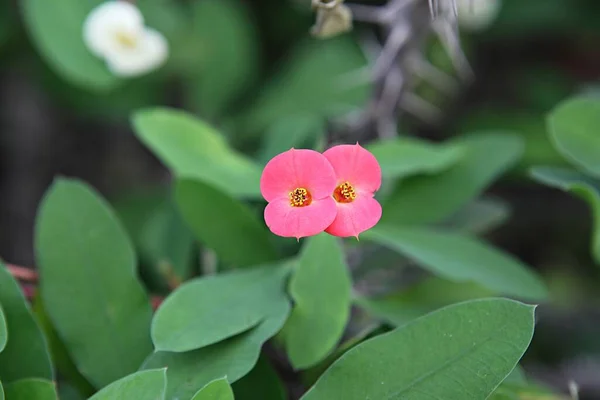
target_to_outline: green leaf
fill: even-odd
[[[452,228],[452,230],[463,233],[480,234],[485,233],[496,228],[504,223],[510,217],[511,211],[508,205],[500,199],[483,197],[475,200],[467,204],[446,220],[443,225]]]
[[[226,273],[192,280],[182,285],[165,300],[154,316],[151,332],[156,351],[186,352],[213,344],[243,332],[257,325],[283,303],[288,302],[284,287],[290,268],[284,264],[276,264],[270,266]]]
[[[6,385],[5,390],[5,395],[7,400],[58,400],[54,382],[45,379],[33,378],[28,378],[26,379],[22,379]]]
[[[0,400],[5,400],[4,391],[3,386],[1,380],[0,382]]]
[[[109,72],[103,61],[92,54],[86,46],[83,40],[83,25],[86,18],[92,9],[102,3],[102,0],[81,1],[77,0],[60,0],[49,2],[45,0],[24,0],[22,6],[25,24],[31,38],[41,55],[54,71],[65,79],[76,85],[98,91],[111,89],[119,84],[119,80]]]
[[[67,348],[59,337],[50,320],[45,310],[39,293],[37,293],[32,302],[33,312],[42,330],[47,341],[50,352],[52,364],[54,365],[58,375],[65,378],[76,387],[79,393],[85,394],[86,398],[90,396],[96,391],[88,381],[81,374],[77,368],[68,352]]]
[[[322,119],[314,116],[306,115],[296,115],[281,118],[273,123],[266,132],[263,141],[263,146],[257,158],[264,164],[277,155],[292,148],[300,148],[313,149],[317,150],[318,144],[323,136],[325,127]]]
[[[405,290],[380,297],[373,298],[359,297],[355,298],[355,303],[370,314],[394,326],[400,326],[437,309],[458,302],[492,296],[493,292],[474,283],[468,282],[457,282],[447,281],[437,277],[431,277]]]
[[[19,286],[2,262],[0,262],[0,301],[2,305],[6,322],[8,340],[4,349],[0,354],[0,378],[5,384],[21,379],[34,377],[38,378],[53,379],[52,367],[46,341],[25,299]]]
[[[245,376],[232,385],[235,396],[235,400],[287,400],[286,390],[276,371],[271,365],[266,356],[261,356],[253,369]]]
[[[513,369],[527,348],[533,335],[535,307],[504,299],[488,299],[473,301],[450,306],[416,320],[400,328],[362,343],[349,351],[331,366],[302,400],[328,400],[336,398],[348,400],[379,399],[410,399],[479,400],[487,398]]]
[[[560,104],[548,117],[548,128],[552,141],[560,153],[576,165],[600,178],[600,99],[592,97],[583,97],[569,100]]]
[[[166,368],[135,372],[108,385],[94,395],[88,400],[111,400],[124,399],[147,400],[164,400],[167,388],[167,381]]]
[[[157,352],[151,355],[143,365],[144,369],[153,368],[168,367],[167,378],[169,383],[166,400],[174,400],[190,398],[200,389],[213,380],[226,376],[229,382],[232,383],[238,380],[249,372],[257,362],[263,344],[280,330],[288,316],[290,307],[288,302],[278,304],[278,309],[265,319],[256,327],[249,331],[213,345],[189,352],[183,353]]]
[[[335,347],[341,338],[349,318],[351,302],[351,290],[352,284],[341,246],[335,237],[323,233],[309,239],[299,258],[297,267],[290,281],[289,291],[294,301],[294,307],[283,334],[288,356],[292,365],[296,369],[305,369],[316,364],[327,356]]]
[[[270,241],[270,236],[265,224],[259,221],[245,205],[227,195],[219,190],[199,181],[187,180],[179,180],[175,188],[175,198],[184,220],[189,224],[199,241],[214,250],[219,258],[224,261],[241,267],[255,265],[272,261],[276,259],[276,252]]]
[[[600,264],[600,181],[589,177],[577,171],[560,168],[548,167],[536,167],[531,170],[531,175],[538,181],[550,186],[566,191],[568,191],[581,198],[589,204],[592,210],[594,223],[594,231],[591,245],[592,249],[592,253],[596,261]]]
[[[417,139],[406,137],[402,137],[391,140],[376,141],[366,147],[370,151],[373,153],[379,162],[382,170],[382,176],[390,178],[401,178],[412,175],[419,174],[432,174],[440,172],[455,164],[460,159],[464,152],[462,146],[453,144],[444,145],[440,145]]]
[[[6,346],[8,337],[8,334],[6,325],[6,321],[3,309],[0,303],[0,352],[2,352]]]
[[[184,112],[165,108],[154,108],[136,112],[133,116],[132,120],[137,137],[178,177],[194,178],[214,185],[228,194],[235,196],[256,197],[260,196],[259,186],[261,170],[253,161],[229,147],[222,135],[212,127],[204,122]]]
[[[518,260],[474,238],[454,233],[433,231],[425,228],[398,228],[380,224],[371,230],[364,233],[364,237],[400,252],[419,263],[419,265],[444,278],[457,282],[475,282],[500,294],[516,296],[523,299],[533,299],[538,300],[545,299],[548,294],[544,283],[526,266]]]
[[[195,244],[194,235],[182,219],[173,202],[167,202],[156,209],[149,215],[139,231],[138,242],[140,257],[147,265],[145,271],[145,278],[151,281],[154,285],[162,290],[168,290],[170,279],[179,282],[189,278],[191,274]]]
[[[147,334],[150,324],[152,311],[146,294],[136,275],[136,256],[124,229],[106,202],[88,186],[73,180],[59,179],[51,187],[42,202],[38,216],[36,231],[36,249],[41,278],[41,293],[46,311],[58,334],[64,343],[81,373],[96,387],[101,387],[135,370],[152,350],[150,338]]]
[[[221,378],[210,382],[199,391],[195,394],[192,400],[234,400],[233,392],[226,378]]]
[[[203,116],[212,119],[222,116],[236,96],[240,95],[257,76],[260,57],[258,33],[249,14],[249,10],[245,3],[239,0],[207,0],[192,3],[191,17],[193,22],[193,30],[189,35],[194,44],[194,51],[200,53],[200,62],[189,82],[190,86],[190,95]]]
[[[458,138],[452,142],[464,149],[464,153],[462,159],[449,169],[436,175],[413,177],[402,182],[383,205],[384,212],[381,221],[392,224],[425,224],[437,222],[451,215],[479,194],[500,175],[517,162],[523,151],[523,144],[521,139],[516,135],[488,133],[484,134],[470,135]]]
[[[365,58],[360,49],[348,36],[325,40],[307,39],[295,48],[279,71],[257,96],[255,102],[238,120],[239,128],[252,133],[261,132],[281,117],[300,114],[317,116],[322,118],[346,112],[363,105],[368,98],[370,90],[367,80],[357,72],[367,65]]]

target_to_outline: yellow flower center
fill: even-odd
[[[118,43],[122,46],[130,49],[136,47],[137,43],[137,38],[134,36],[125,32],[117,32],[116,35],[116,39]]]
[[[289,193],[290,201],[290,205],[293,207],[301,207],[308,206],[312,202],[312,198],[309,192],[304,188],[297,188]]]
[[[350,203],[356,199],[356,193],[353,187],[350,183],[346,181],[338,186],[333,192],[333,196],[336,201],[340,203]]]

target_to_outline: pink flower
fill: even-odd
[[[337,205],[337,215],[334,221],[325,231],[333,236],[348,237],[353,236],[357,238],[359,234],[375,226],[382,216],[382,207],[374,198],[374,194],[381,185],[381,169],[375,156],[358,144],[355,145],[341,145],[335,146],[325,151],[324,155],[334,168],[336,177],[336,188],[332,193]]]
[[[331,196],[336,187],[336,177],[333,168],[324,155],[312,150],[298,149],[292,149],[276,156],[267,163],[261,177],[260,186],[261,192],[268,204],[265,209],[264,216],[266,224],[273,233],[280,236],[298,238],[315,235],[325,230],[334,220],[336,216],[336,203]]]

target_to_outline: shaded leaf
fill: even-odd
[[[340,397],[347,400],[382,399],[409,399],[479,400],[487,398],[492,392],[513,369],[527,348],[533,335],[534,321],[534,307],[504,299],[487,299],[473,301],[450,306],[420,318],[389,333],[375,337],[353,348],[332,365],[302,399],[307,400],[327,400]]]
[[[199,391],[195,394],[192,400],[234,400],[233,392],[226,378],[222,378],[210,382]]]
[[[304,369],[314,365],[325,358],[335,347],[342,336],[350,313],[352,281],[349,275],[342,248],[335,237],[323,233],[309,238],[299,257],[297,266],[290,280],[289,290],[294,302],[294,307],[283,333],[285,345],[290,362],[295,369]]]
[[[392,224],[425,224],[437,222],[451,215],[480,193],[500,175],[516,162],[522,154],[523,144],[518,136],[506,134],[485,133],[465,136],[452,141],[457,145],[462,146],[464,153],[461,159],[453,166],[447,170],[436,175],[414,177],[401,182],[383,205],[384,212],[381,221]]]
[[[195,279],[184,283],[166,299],[156,313],[152,325],[152,337],[156,351],[186,352],[216,343],[252,328],[261,322],[277,308],[288,301],[285,292],[285,282],[289,273],[289,266],[280,264],[238,271]]]
[[[272,158],[277,155],[292,148],[304,148],[317,150],[317,146],[323,135],[325,127],[322,119],[314,116],[306,115],[295,115],[282,118],[274,122],[267,130],[263,140],[263,145],[257,158],[265,165]]]
[[[19,286],[4,265],[0,261],[0,301],[2,305],[6,322],[8,340],[4,349],[0,354],[0,379],[6,385],[11,382],[25,378],[36,378],[53,379],[52,367],[46,341],[25,299]]]
[[[372,315],[394,326],[401,326],[413,320],[439,308],[458,302],[492,296],[493,292],[476,284],[468,282],[458,282],[447,281],[437,277],[431,277],[405,290],[384,296],[371,298],[363,297],[358,297],[354,300],[357,305]]]
[[[105,400],[124,399],[147,400],[161,400],[165,399],[167,384],[166,368],[135,372],[108,385],[91,397],[89,400]]]
[[[455,231],[473,234],[482,234],[494,229],[501,225],[510,217],[511,211],[508,205],[500,199],[483,197],[475,200],[467,204],[447,219],[443,224],[450,227]]]
[[[33,312],[42,330],[47,341],[50,352],[52,363],[60,376],[64,377],[75,386],[76,386],[79,392],[85,394],[86,398],[90,396],[96,391],[86,379],[81,375],[68,352],[66,347],[59,337],[47,315],[38,292],[32,302]]]
[[[194,178],[212,184],[229,195],[256,197],[260,196],[259,185],[261,170],[254,162],[230,147],[220,133],[208,124],[184,112],[165,108],[153,108],[136,112],[132,118],[133,125],[138,138],[178,177]]]
[[[548,127],[552,141],[561,154],[575,164],[600,178],[600,99],[589,96],[569,100],[560,104],[551,112],[548,118]]]
[[[323,118],[337,114],[362,106],[367,99],[370,91],[366,80],[356,72],[368,65],[360,49],[349,37],[345,36],[325,41],[312,39],[306,39],[294,49],[279,71],[257,96],[255,102],[241,117],[238,122],[240,128],[252,133],[258,133],[265,129],[275,121],[285,116],[301,114],[318,116]]]
[[[391,178],[401,178],[412,175],[425,173],[426,174],[433,174],[444,170],[455,164],[459,160],[463,154],[462,146],[453,144],[445,145],[436,144],[422,140],[406,137],[402,137],[392,140],[385,140],[373,142],[366,147],[370,151],[374,154],[380,164],[383,176]]]
[[[4,394],[3,386],[1,380],[0,383],[0,400],[4,400],[5,399]]]
[[[257,219],[245,205],[213,187],[199,181],[189,180],[179,180],[175,188],[175,199],[185,222],[189,225],[199,241],[214,250],[219,258],[236,266],[250,266],[268,262],[276,259],[276,252],[269,239],[270,236],[265,224]]]
[[[41,293],[46,311],[59,336],[63,341],[79,370],[94,386],[101,387],[135,370],[152,349],[148,333],[152,311],[146,294],[136,275],[136,256],[124,229],[106,202],[88,186],[73,180],[60,179],[55,182],[43,199],[38,216],[36,231],[36,248],[41,280]]]
[[[226,376],[229,382],[232,383],[238,380],[249,372],[257,362],[263,344],[281,329],[289,313],[290,306],[287,302],[278,304],[278,309],[257,326],[249,331],[210,346],[193,351],[184,353],[156,352],[147,359],[142,368],[146,369],[153,368],[168,367],[167,372],[168,383],[166,400],[174,400],[190,398],[200,389],[213,380]]]
[[[58,400],[56,390],[53,382],[48,380],[36,378],[29,378],[25,379],[19,380],[5,386],[5,395],[7,400]]]
[[[81,1],[77,0],[58,0],[50,2],[43,0],[24,0],[22,4],[23,14],[26,27],[33,42],[42,56],[54,71],[73,84],[95,90],[107,90],[113,88],[119,84],[119,80],[109,72],[103,61],[92,54],[86,46],[83,40],[83,25],[85,19],[92,9],[102,3],[102,0]]]
[[[6,346],[8,337],[8,334],[6,325],[6,321],[3,309],[0,303],[0,352],[2,352]]]
[[[235,382],[232,386],[235,396],[235,400],[287,400],[285,388],[277,373],[268,360],[267,356],[261,356],[255,366],[246,376]]]
[[[594,231],[591,245],[592,249],[592,253],[596,261],[600,264],[600,181],[589,177],[577,171],[567,169],[551,167],[536,167],[531,170],[532,177],[538,181],[550,186],[566,191],[568,191],[581,198],[589,204],[591,208],[594,222]]]
[[[227,112],[227,108],[236,97],[242,93],[257,76],[259,60],[259,45],[258,34],[251,18],[246,4],[239,0],[207,0],[192,3],[191,17],[193,22],[193,29],[189,36],[195,47],[194,51],[200,53],[199,65],[193,72],[192,78],[188,81],[190,85],[190,95],[194,104],[197,104],[202,115],[212,119],[218,117]]]
[[[548,294],[544,284],[537,275],[517,259],[494,248],[474,238],[454,233],[435,231],[424,228],[397,228],[380,224],[371,230],[364,233],[364,237],[396,250],[416,261],[423,267],[440,276],[456,282],[475,282],[500,294],[516,296],[520,298],[540,300],[546,298]]]

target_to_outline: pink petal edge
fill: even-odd
[[[334,168],[337,180],[337,184],[347,181],[354,186],[357,191],[373,193],[379,189],[381,185],[381,168],[375,156],[358,144],[352,145],[341,145],[335,146],[322,153],[329,161]]]
[[[313,200],[309,206],[303,207],[292,207],[289,203],[289,199],[278,199],[271,202],[267,205],[264,212],[264,216],[266,224],[274,235],[285,237],[294,237],[298,239],[302,237],[312,236],[322,232],[334,221],[337,212],[336,203],[331,197],[327,197],[319,200]]]
[[[313,199],[322,199],[331,195],[336,186],[335,171],[324,155],[314,150],[300,149],[291,149],[276,156],[269,161],[265,167],[261,176],[260,185],[261,192],[266,201],[270,202],[276,199],[288,198],[290,191],[300,187],[307,189],[310,193]]]
[[[378,201],[372,197],[367,195],[359,195],[352,203],[337,203],[337,215],[333,222],[325,231],[333,236],[342,237],[358,237],[359,234],[375,226],[382,216],[382,208]]]

